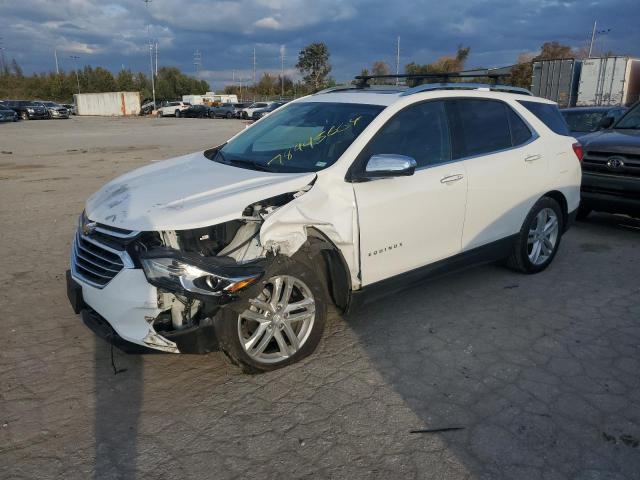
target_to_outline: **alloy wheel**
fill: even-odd
[[[536,215],[534,223],[531,226],[528,234],[527,249],[528,258],[533,265],[542,265],[552,256],[557,244],[559,232],[559,222],[556,212],[550,208],[544,208]]]
[[[286,275],[271,277],[264,285],[262,292],[256,297],[249,301],[249,307],[238,316],[238,335],[244,351],[255,361],[261,363],[274,363],[285,360],[298,352],[304,345],[312,330],[316,315],[314,297],[308,286],[298,278]]]

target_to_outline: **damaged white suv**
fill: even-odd
[[[72,247],[67,293],[73,307],[93,329],[115,341],[176,353],[206,352],[219,348],[247,371],[268,371],[299,360],[313,352],[321,338],[329,302],[344,312],[368,294],[388,293],[427,277],[481,263],[500,260],[525,273],[538,273],[550,264],[579,203],[581,149],[570,136],[555,104],[512,88],[458,83],[405,87],[363,86],[329,90],[288,103],[217,148],[146,166],[111,181],[87,201]]]

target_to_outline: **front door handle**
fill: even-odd
[[[460,180],[464,178],[464,175],[460,174],[455,174],[451,175],[448,175],[441,178],[440,182],[444,184],[449,184]]]
[[[525,162],[532,162],[540,159],[542,155],[538,154],[533,154],[525,157]]]

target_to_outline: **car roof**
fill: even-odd
[[[452,97],[490,98],[502,100],[511,100],[530,101],[556,105],[553,101],[539,97],[532,96],[524,90],[520,93],[490,90],[491,86],[479,86],[475,89],[473,84],[467,88],[460,83],[460,87],[444,86],[440,88],[436,85],[430,85],[423,90],[416,89],[416,91],[403,87],[372,86],[368,88],[344,88],[333,90],[322,91],[297,100],[296,102],[350,103],[389,106],[402,99],[410,98],[415,95],[417,100],[431,97],[435,98]]]
[[[616,109],[625,109],[625,107],[617,106],[594,106],[592,107],[577,107],[565,108],[561,109],[562,112],[566,112],[570,113],[577,112],[597,112],[604,111],[604,112]]]

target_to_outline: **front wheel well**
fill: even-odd
[[[563,227],[566,231],[568,224],[569,216],[568,207],[568,203],[566,198],[562,192],[555,190],[546,193],[541,197],[548,197],[554,200],[560,205],[563,217]]]
[[[325,281],[325,291],[327,295],[337,308],[344,312],[347,309],[349,302],[351,290],[351,279],[348,266],[340,250],[321,232],[313,227],[307,230],[308,238],[306,243],[301,249],[301,253],[305,254],[319,269],[322,274],[321,276]]]

